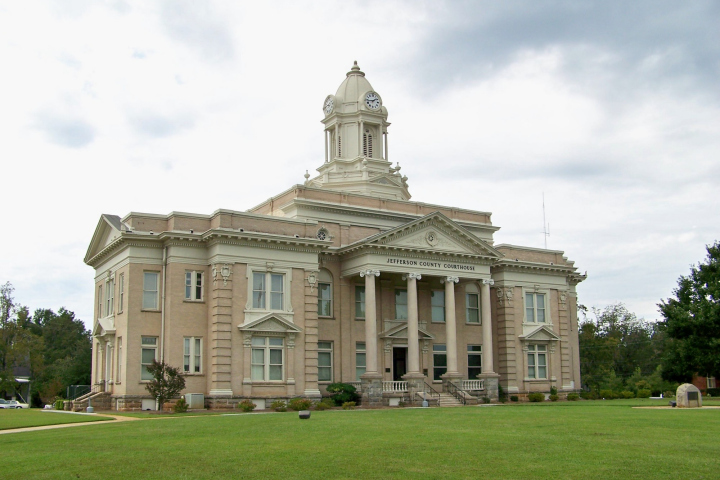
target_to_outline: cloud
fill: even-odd
[[[45,113],[39,113],[35,115],[34,127],[43,132],[44,132],[50,142],[61,146],[73,148],[82,148],[92,143],[96,135],[94,127],[82,119],[65,117],[65,118],[53,114]]]
[[[162,6],[161,15],[161,21],[170,37],[185,44],[199,52],[203,59],[213,62],[217,62],[231,60],[235,54],[232,35],[227,25],[223,23],[221,18],[214,13],[206,3],[187,0],[180,1],[165,1]]]
[[[135,131],[143,136],[155,138],[161,138],[171,136],[193,127],[195,123],[193,115],[166,116],[154,114],[141,114],[134,116],[130,116],[128,120]]]

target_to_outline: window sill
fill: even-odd
[[[253,381],[251,380],[250,384],[254,386],[282,386],[287,384],[288,383],[284,380],[278,381]]]
[[[473,322],[474,323],[466,322],[465,322],[465,325],[472,326],[481,326],[482,324],[483,323],[479,323]]]
[[[203,304],[206,302],[203,300],[199,300],[185,299],[184,298],[183,303],[192,303]]]
[[[335,320],[335,317],[333,316],[318,316],[318,319],[325,320]]]
[[[431,321],[431,324],[446,324],[446,322],[444,321]]]
[[[160,312],[162,311],[159,309],[147,309],[143,308],[142,307],[141,312],[161,313]]]
[[[181,372],[181,375],[189,377],[204,377],[205,375],[206,374],[202,373],[184,372]]]
[[[525,382],[536,383],[542,383],[549,382],[550,380],[546,378],[544,379],[526,378],[524,380]]]
[[[365,321],[365,318],[355,318],[355,321]]]

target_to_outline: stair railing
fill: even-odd
[[[430,397],[430,399],[434,400],[439,407],[440,403],[441,394],[436,390],[435,390],[433,386],[425,382],[425,390],[424,392],[425,398],[423,399],[427,400],[427,397]]]
[[[446,385],[447,391],[460,401],[464,405],[466,405],[465,392],[449,381]]]

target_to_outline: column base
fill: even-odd
[[[499,381],[500,375],[496,373],[482,373],[476,376],[479,379],[484,380],[484,396],[489,397],[493,401],[499,401]]]
[[[307,398],[312,398],[321,399],[322,395],[319,389],[307,389],[303,392],[303,396]]]
[[[360,376],[361,384],[361,396],[363,405],[370,406],[383,406],[382,387],[383,376],[379,373],[366,373]]]
[[[443,391],[447,391],[447,384],[449,383],[454,385],[460,389],[462,383],[463,375],[457,372],[449,372],[442,375],[441,374],[441,378],[443,383]]]
[[[408,385],[408,392],[411,399],[411,404],[415,399],[415,393],[424,391],[426,376],[421,373],[417,372],[411,372],[413,373],[408,373],[402,376],[403,380],[407,381]]]
[[[211,389],[209,393],[209,396],[227,396],[232,397],[234,392],[230,389]]]

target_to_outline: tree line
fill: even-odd
[[[28,308],[17,303],[13,297],[14,287],[8,282],[0,287],[0,397],[11,396],[18,387],[14,374],[17,368],[29,368],[31,379],[31,403],[36,406],[51,402],[54,398],[64,396],[68,385],[89,385],[91,378],[92,344],[90,331],[86,329],[84,323],[71,311],[61,307],[57,313],[50,309],[37,309],[31,316]]]

